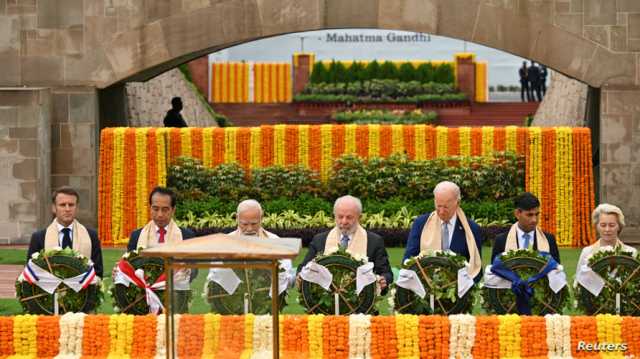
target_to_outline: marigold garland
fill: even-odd
[[[0,356],[6,356],[13,355],[15,351],[14,350],[13,340],[14,330],[13,331],[14,323],[14,317],[0,316]]]
[[[395,316],[374,316],[370,318],[371,332],[371,357],[374,359],[387,359],[385,358],[393,359],[398,358],[398,349],[397,344],[398,342],[396,332],[396,320]]]
[[[204,315],[204,327],[203,348],[202,353],[203,357],[210,357],[214,355],[218,350],[219,344],[219,335],[216,334],[220,332],[220,328],[221,314],[216,314],[208,313]]]
[[[37,340],[33,340],[37,337],[37,326],[36,324],[38,316],[28,314],[26,315],[19,315],[14,317],[13,332],[13,339],[14,351],[16,355],[35,357],[38,351]]]
[[[308,323],[309,353],[309,359],[322,359],[324,350],[323,337],[323,324],[325,316],[321,314],[319,315],[309,315],[307,325]]]
[[[214,166],[224,163],[238,163],[247,170],[277,164],[283,165],[300,164],[320,173],[322,179],[326,180],[330,173],[334,158],[344,153],[353,153],[367,157],[402,152],[415,159],[428,159],[447,154],[488,154],[501,149],[514,150],[526,156],[526,188],[540,197],[543,207],[542,229],[555,233],[560,246],[584,246],[595,240],[589,217],[594,204],[593,180],[589,129],[577,128],[519,128],[511,126],[503,129],[490,127],[476,128],[463,127],[455,129],[422,125],[351,125],[284,125],[250,128],[196,128],[180,129],[170,128],[104,129],[101,136],[99,190],[99,235],[105,244],[125,244],[132,230],[148,221],[147,194],[154,185],[165,185],[167,166],[173,158],[187,154],[200,158],[206,166]]]
[[[505,358],[517,358],[521,357],[521,317],[514,314],[507,315],[501,315],[498,317],[500,322],[498,331],[500,347],[500,357]]]
[[[59,351],[60,325],[59,321],[61,317],[57,316],[39,316],[36,321],[37,339],[37,357],[53,357],[57,355]]]
[[[419,326],[420,358],[424,359],[437,358],[445,359],[449,357],[449,342],[450,336],[449,321],[446,316],[441,316],[434,315],[430,316],[419,316]]]
[[[415,329],[419,327],[418,316],[404,314],[396,315],[396,332],[397,338],[398,358],[420,358],[419,341],[419,332]]]
[[[322,345],[324,358],[347,359],[349,354],[349,330],[348,326],[349,322],[349,318],[345,316],[326,316],[322,324],[322,333],[323,343]]]
[[[156,342],[157,320],[157,315],[146,315],[142,316],[134,316],[133,331],[135,335],[132,342],[131,355],[134,358],[154,358],[156,353]]]
[[[499,330],[500,322],[497,316],[480,316],[476,318],[476,334],[474,346],[472,352],[473,357],[491,359],[500,357],[500,351]]]

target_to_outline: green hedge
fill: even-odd
[[[410,62],[405,62],[397,65],[390,61],[385,61],[381,63],[375,60],[365,64],[361,62],[354,62],[348,67],[342,62],[334,60],[327,66],[321,62],[316,62],[313,67],[310,79],[310,83],[334,83],[341,82],[348,83],[378,79],[391,79],[406,82],[411,81],[415,81],[423,83],[432,82],[449,84],[455,81],[454,69],[451,63],[447,63],[439,64],[425,63],[416,67]]]
[[[419,109],[411,111],[399,111],[377,110],[368,110],[346,111],[338,112],[333,115],[333,117],[338,123],[355,124],[434,124],[437,119],[437,113],[432,111],[426,113]]]

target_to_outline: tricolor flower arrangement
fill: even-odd
[[[614,357],[631,357],[640,355],[640,318],[603,315],[592,317],[549,315],[544,317],[508,315],[502,316],[472,316],[468,315],[436,316],[399,315],[395,316],[371,316],[359,314],[350,316],[326,316],[320,315],[296,316],[280,315],[280,353],[282,357],[315,358],[508,358],[565,358],[607,355]],[[0,317],[0,357],[13,356],[24,358],[61,357],[86,357],[101,358],[125,356],[135,358],[163,357],[167,349],[165,345],[165,317],[153,315],[138,316],[128,315],[91,315],[68,313],[62,316],[45,316],[23,315],[11,317]],[[176,349],[179,357],[270,358],[272,347],[271,316],[223,316],[215,314],[176,316]],[[598,345],[599,350],[588,352],[584,348],[588,345]]]
[[[394,153],[406,153],[410,159],[424,160],[443,156],[462,155],[480,156],[499,151],[508,151],[526,156],[526,189],[537,195],[542,203],[541,225],[544,230],[555,234],[560,246],[586,246],[595,240],[590,223],[590,213],[594,206],[594,195],[590,130],[586,128],[567,128],[470,127],[450,128],[424,125],[280,125],[249,128],[106,128],[101,133],[99,191],[99,235],[104,244],[126,244],[131,231],[149,221],[146,199],[153,186],[166,184],[166,167],[181,155],[200,159],[205,166],[214,167],[223,163],[236,163],[247,170],[276,165],[301,165],[319,173],[323,181],[328,178],[335,159],[345,154],[355,154],[362,157],[388,156]]]

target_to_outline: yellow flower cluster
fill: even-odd
[[[422,160],[426,159],[426,146],[425,125],[415,125],[415,160]]]
[[[397,337],[398,359],[420,359],[419,338],[419,332],[417,329],[419,326],[419,317],[415,315],[401,314],[396,315],[396,331]]]
[[[191,139],[192,139],[190,130],[187,128],[181,128],[180,130],[181,146],[181,154],[185,156],[192,157],[193,157],[192,147],[192,143]]]
[[[157,152],[157,164],[158,180],[157,182],[159,186],[166,186],[166,174],[167,162],[166,164],[167,155],[166,151],[167,147],[167,136],[165,135],[168,130],[164,128],[162,129],[158,129],[156,134]]]
[[[505,128],[506,136],[506,151],[515,153],[517,149],[517,127],[515,126],[508,126]]]
[[[322,337],[323,329],[323,325],[324,315],[308,315],[308,329],[309,351],[309,359],[323,359],[323,335]]]
[[[542,180],[541,176],[542,172],[542,133],[540,127],[531,127],[529,133],[529,163],[530,169],[527,173],[530,185],[529,190],[531,192],[540,198],[542,193]]]
[[[133,326],[134,316],[132,315],[120,314],[118,315],[111,315],[109,323],[110,345],[110,354],[118,356],[122,356],[131,354],[131,346],[133,339]]]
[[[520,356],[521,335],[520,326],[520,316],[515,314],[510,314],[508,315],[503,315],[499,316],[499,323],[500,321],[498,332],[500,347],[500,358],[519,358]]]
[[[251,158],[251,168],[257,168],[261,167],[262,151],[261,131],[259,127],[252,127],[251,130],[250,146],[252,155]]]
[[[298,135],[298,151],[299,163],[306,168],[309,168],[309,125],[300,125]]]
[[[461,127],[459,128],[460,148],[460,155],[463,156],[471,156],[471,128],[469,127]]]
[[[285,125],[280,124],[274,126],[274,150],[275,154],[274,159],[274,165],[285,166]]]
[[[494,147],[494,127],[484,126],[482,128],[482,156],[492,156],[495,150]]]
[[[37,342],[35,339],[37,336],[37,328],[36,324],[37,320],[37,316],[28,314],[26,315],[19,315],[14,318],[13,333],[13,344],[16,355],[20,356],[37,357]]]
[[[147,171],[137,170],[136,173],[136,218],[137,226],[142,226],[147,222],[148,216],[148,211],[146,203],[147,191]],[[141,169],[145,167],[147,163],[147,141],[146,132],[140,131],[136,131],[135,135],[136,141],[136,169]]]
[[[237,127],[230,127],[225,132],[225,152],[224,157],[225,163],[232,163],[236,162],[237,155],[236,154],[236,137]]]
[[[124,138],[125,128],[118,128],[114,130],[114,146],[113,169],[112,186],[111,190],[112,196],[112,205],[111,213],[118,214],[123,213],[123,205],[124,183],[125,172],[124,165]],[[121,217],[120,220],[113,221],[112,226],[112,233],[121,233],[123,223]]]
[[[437,140],[436,155],[438,157],[443,157],[448,156],[448,127],[438,126],[436,129],[436,142]]]
[[[203,357],[210,357],[214,355],[217,351],[219,347],[219,338],[218,334],[220,329],[220,314],[208,313],[204,315],[204,336],[203,340],[204,344],[203,349]]]
[[[598,342],[600,343],[619,344],[624,342],[621,337],[622,317],[610,314],[602,314],[596,316],[597,328],[597,334]],[[624,351],[618,351],[608,352],[604,351],[600,353],[603,358],[624,358]]]
[[[356,127],[358,127],[354,124],[348,124],[346,125],[345,126],[345,153],[350,154],[355,154],[356,152]]]
[[[573,188],[574,181],[573,176],[573,155],[572,132],[571,128],[565,127],[561,127],[556,130],[555,172],[556,200],[556,218],[565,219],[561,221],[557,221],[556,236],[559,240],[559,245],[568,246],[572,244],[571,240],[573,235],[573,216],[574,206],[573,201],[574,197]]]
[[[404,136],[403,125],[393,124],[395,125],[391,125],[392,133],[392,146],[391,153],[404,153],[405,147],[404,140]]]
[[[380,125],[376,124],[368,125],[369,133],[369,152],[368,150],[369,157],[373,157],[380,156]]]

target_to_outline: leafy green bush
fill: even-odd
[[[237,199],[244,194],[247,190],[245,183],[245,172],[243,168],[236,164],[222,164],[214,168],[207,168],[197,159],[186,157],[178,157],[172,165],[167,169],[167,186],[175,189],[180,199],[198,199],[208,195],[226,198],[233,200]]]
[[[251,196],[255,198],[266,200],[278,197],[290,198],[294,198],[302,194],[317,195],[322,191],[322,184],[318,174],[301,166],[290,166],[286,167],[274,166],[269,167],[253,169],[252,173],[251,188]]]
[[[385,61],[381,63],[376,60],[371,61],[365,65],[361,62],[356,61],[347,66],[342,62],[334,60],[327,66],[321,62],[314,63],[309,81],[314,84],[321,83],[349,82],[373,80],[376,79],[388,79],[404,81],[435,82],[450,84],[454,83],[455,78],[453,66],[449,63],[439,64],[435,65],[431,63],[423,63],[416,68],[411,62],[405,62],[398,64],[389,61]]]
[[[409,200],[431,198],[433,189],[437,183],[447,179],[460,185],[463,197],[468,200],[499,200],[512,198],[524,190],[524,166],[522,157],[507,153],[494,157],[453,157],[422,161],[410,161],[405,155],[394,155],[387,158],[371,158],[367,160],[354,156],[344,156],[334,162],[333,172],[327,185],[330,196],[335,197],[349,193],[364,200],[373,199],[381,200],[397,197]]]
[[[425,113],[419,109],[412,111],[402,111],[396,110],[392,111],[382,110],[363,110],[338,112],[333,115],[334,119],[339,123],[370,124],[374,123],[395,124],[434,124],[437,118],[437,113],[432,111]]]
[[[359,82],[335,82],[311,83],[306,86],[302,93],[307,94],[341,95],[348,94],[360,97],[371,97],[375,98],[382,97],[389,97],[393,98],[408,97],[419,95],[438,95],[459,93],[455,87],[451,84],[430,82],[426,83],[421,83],[417,81],[402,82],[396,79],[375,79]]]

